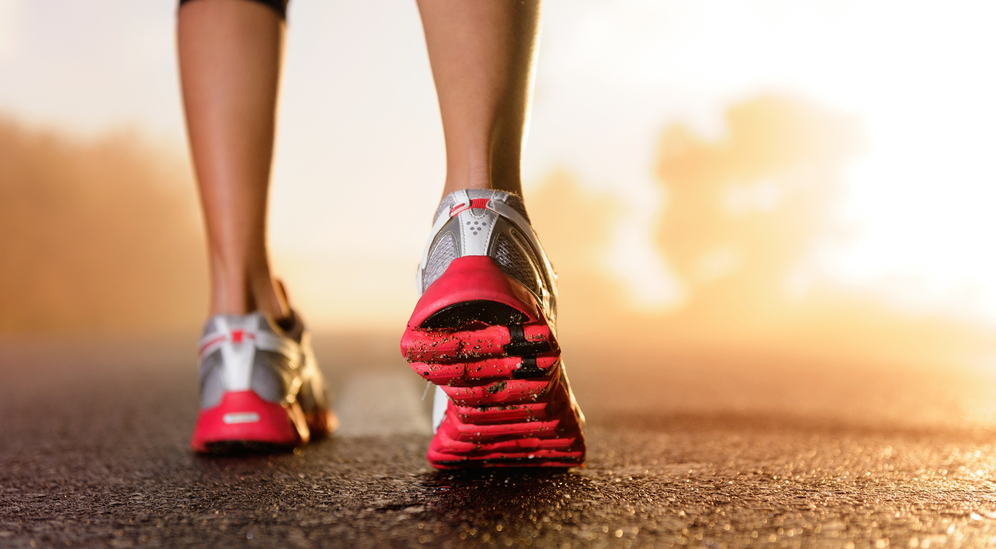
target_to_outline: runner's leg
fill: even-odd
[[[194,0],[183,3],[178,13],[178,42],[181,78],[191,146],[207,229],[211,280],[211,316],[205,324],[198,360],[201,394],[200,409],[190,444],[197,452],[224,452],[297,446],[334,429],[337,422],[329,407],[326,384],[310,350],[310,339],[300,317],[290,311],[281,287],[271,277],[266,245],[266,215],[284,26],[282,1]]]
[[[539,2],[535,0],[520,2],[468,2],[464,0],[418,0],[443,123],[447,158],[447,175],[443,194],[469,188],[505,190],[521,195],[520,161],[528,109],[539,16]]]
[[[555,274],[531,226],[521,199],[520,159],[527,116],[539,12],[539,2],[470,2],[459,0],[419,0],[420,8],[443,121],[447,159],[447,176],[443,196],[418,273],[421,295],[401,340],[402,354],[423,378],[437,384],[433,420],[435,434],[426,454],[431,465],[438,468],[506,466],[574,467],[585,460],[584,419],[570,389],[555,335],[556,307]]]
[[[178,45],[181,81],[190,143],[207,232],[211,289],[210,314],[244,314],[257,310],[278,320],[289,315],[287,303],[271,276],[266,243],[266,210],[275,128],[275,116],[284,30],[284,23],[278,12],[261,3],[242,0],[194,0],[183,4],[178,14]]]

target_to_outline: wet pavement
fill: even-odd
[[[830,362],[744,350],[673,349],[621,357],[610,351],[567,342],[565,356],[576,392],[588,415],[589,461],[586,468],[564,471],[435,472],[426,465],[428,403],[419,400],[425,385],[400,362],[392,336],[337,335],[319,338],[318,354],[338,393],[344,424],[341,434],[287,454],[216,458],[195,456],[186,446],[196,411],[196,382],[190,341],[153,341],[142,345],[68,340],[0,344],[0,547],[109,546],[486,547],[909,547],[996,545],[996,379],[987,371],[911,368],[885,364]]]

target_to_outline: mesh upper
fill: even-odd
[[[491,255],[503,272],[522,283],[535,294],[540,293],[539,282],[534,264],[528,257],[518,243],[502,234],[498,234],[492,247]],[[515,233],[512,228],[513,239]]]
[[[285,398],[287,384],[293,376],[292,370],[293,366],[291,359],[279,353],[257,349],[255,353],[251,382],[251,388],[259,397],[270,402],[279,403]]]
[[[453,234],[449,232],[441,233],[436,245],[431,251],[423,276],[423,290],[440,277],[452,261],[457,258],[459,254]]]
[[[212,408],[220,403],[225,390],[222,368],[222,358],[220,350],[216,350],[204,358],[200,364],[200,382],[201,404],[201,409],[208,409]]]
[[[508,276],[519,281],[538,297],[544,297],[553,305],[555,296],[553,272],[548,274],[541,250],[535,250],[521,231],[531,231],[531,226],[517,227],[515,223],[499,214],[492,228],[482,221],[482,230],[490,230],[491,239],[487,246],[487,253]],[[443,224],[430,247],[421,277],[422,292],[442,276],[453,260],[461,256],[466,248],[457,216]],[[528,221],[524,204],[518,196],[503,191],[468,189],[466,193],[470,200],[484,198],[508,204]],[[436,219],[450,217],[450,209],[463,200],[457,198],[457,193],[450,193],[442,199],[436,213]]]

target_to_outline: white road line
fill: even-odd
[[[359,374],[348,379],[337,393],[334,408],[341,424],[335,435],[340,437],[379,436],[397,434],[432,434],[431,421],[421,401],[421,393],[413,382],[411,372],[378,372]],[[432,396],[431,391],[427,398]]]

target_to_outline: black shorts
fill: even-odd
[[[286,7],[289,0],[249,0],[263,4],[273,9],[279,14],[281,18],[286,18]],[[180,0],[179,4],[182,5],[191,0]]]

